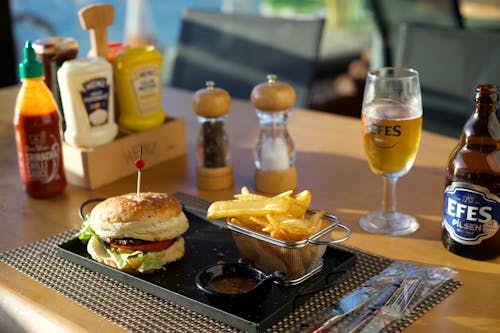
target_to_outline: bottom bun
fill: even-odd
[[[143,272],[137,270],[141,265],[143,261],[137,260],[133,263],[126,263],[125,266],[120,268],[114,259],[101,244],[99,240],[95,237],[92,237],[87,244],[87,250],[93,259],[99,262],[117,269],[123,272],[135,274],[144,274],[153,273],[156,269],[150,269]],[[179,260],[184,256],[185,250],[184,240],[182,236],[177,238],[172,245],[165,249],[157,252],[157,257],[164,265]]]

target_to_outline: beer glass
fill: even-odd
[[[396,184],[398,177],[405,175],[413,165],[417,152],[421,135],[422,119],[422,108],[420,87],[417,71],[406,68],[388,67],[370,71],[367,76],[363,100],[362,113],[362,130],[364,149],[371,169],[374,174],[383,176],[384,183],[383,206],[381,211],[371,212],[361,217],[359,224],[364,230],[374,233],[388,235],[407,235],[418,229],[419,225],[415,217],[396,211]]]

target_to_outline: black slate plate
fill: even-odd
[[[328,248],[324,256],[324,263],[322,271],[296,286],[286,286],[273,285],[267,297],[259,304],[251,304],[246,307],[227,307],[211,304],[204,294],[198,290],[195,284],[196,274],[205,267],[218,262],[233,262],[239,260],[239,255],[229,230],[216,226],[186,211],[190,224],[189,230],[184,234],[186,253],[182,260],[165,266],[165,270],[149,275],[133,275],[125,273],[99,263],[91,259],[86,250],[85,246],[76,238],[62,244],[58,245],[57,252],[61,257],[83,266],[93,271],[101,273],[151,294],[215,319],[242,330],[249,332],[261,332],[270,327],[289,314],[298,306],[302,304],[316,292],[338,283],[344,279],[349,269],[355,262],[355,254],[337,247]]]

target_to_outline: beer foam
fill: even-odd
[[[394,120],[413,119],[422,116],[422,110],[421,103],[417,103],[417,105],[406,105],[399,103],[386,99],[378,99],[363,105],[363,113],[368,117],[379,119],[390,119]]]

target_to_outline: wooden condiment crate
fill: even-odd
[[[71,184],[90,189],[94,189],[135,173],[135,162],[139,157],[140,144],[143,148],[143,158],[146,163],[146,168],[183,155],[186,151],[186,143],[185,124],[184,120],[167,117],[163,125],[144,132],[126,133],[121,132],[114,141],[108,144],[93,148],[79,148],[63,143],[63,157],[67,181]]]

